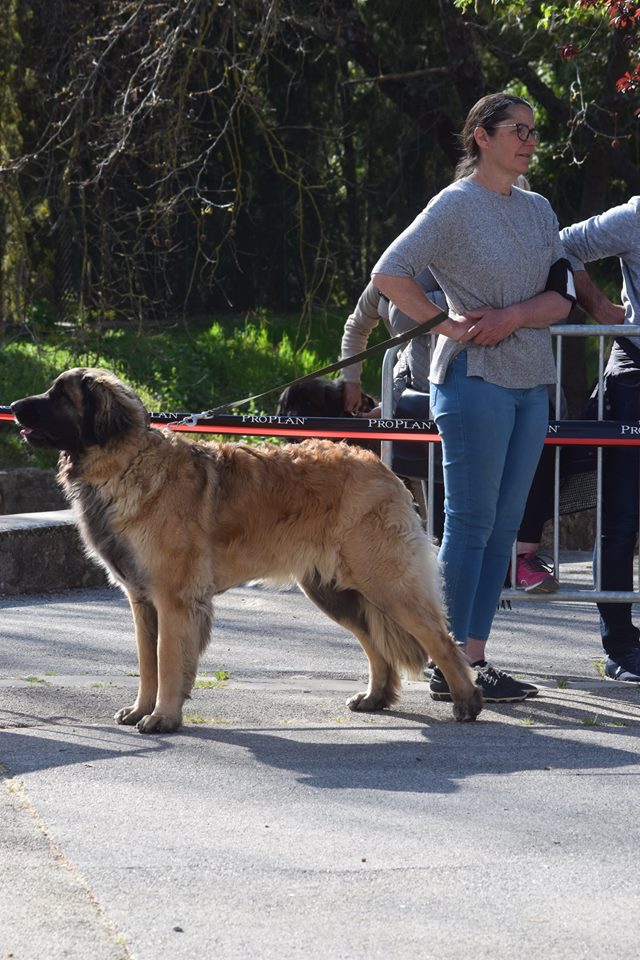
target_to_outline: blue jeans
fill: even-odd
[[[457,643],[464,644],[468,638],[484,641],[488,638],[532,480],[541,454],[548,423],[548,394],[546,385],[525,389],[504,388],[467,375],[467,358],[464,350],[450,365],[443,385],[432,385],[432,407],[442,442],[445,491],[445,527],[439,556],[451,631]]]
[[[637,447],[611,447],[603,451],[601,584],[603,590],[631,591],[633,587],[634,554],[638,532],[640,487],[639,478],[640,455]],[[602,642],[605,650],[613,658],[638,645],[640,631],[633,625],[631,604],[610,603],[599,605]],[[640,372],[631,371],[607,377],[606,396],[611,405],[610,419],[635,422],[640,419]]]

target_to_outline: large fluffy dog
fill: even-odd
[[[369,688],[347,701],[352,710],[370,711],[386,707],[398,699],[400,670],[416,674],[430,654],[448,679],[457,720],[474,720],[482,706],[481,694],[466,660],[446,630],[432,552],[403,484],[371,453],[327,440],[258,448],[240,444],[196,443],[166,429],[151,429],[146,409],[134,392],[106,370],[76,368],[60,375],[46,393],[17,401],[11,406],[25,439],[34,446],[60,449],[59,478],[75,509],[85,544],[126,592],[133,612],[140,672],[139,692],[134,703],[120,710],[114,719],[147,733],[172,731],[181,724],[183,701],[190,695],[199,657],[210,638],[213,596],[248,580],[295,581],[326,614],[354,633],[367,654],[370,668]]]

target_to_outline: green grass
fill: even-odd
[[[262,313],[249,316],[230,316],[191,325],[157,326],[144,331],[122,326],[106,330],[54,328],[43,340],[8,338],[0,342],[0,405],[7,406],[15,399],[45,390],[58,373],[75,366],[105,367],[132,385],[152,412],[197,412],[267,391],[337,360],[346,311],[323,312],[313,319],[310,332],[300,329],[298,317]],[[54,466],[57,458],[54,453],[33,450],[21,441],[18,431],[10,421],[0,421],[0,468],[15,466]],[[366,365],[363,387],[379,397],[381,360],[377,356]],[[275,412],[278,391],[243,410]],[[379,327],[369,344],[386,335]]]
[[[214,672],[211,678],[208,678],[204,676],[196,678],[193,685],[194,689],[211,689],[223,687],[230,678],[231,674],[224,670],[219,670]]]
[[[586,726],[593,726],[600,725],[601,722],[598,714],[594,714],[593,716],[583,718],[580,722],[581,725]]]
[[[201,714],[185,714],[183,718],[183,724],[202,725],[222,725],[227,724],[231,721],[227,719],[219,716],[207,717]]]

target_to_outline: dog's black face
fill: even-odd
[[[317,378],[300,384],[295,384],[283,391],[278,402],[277,414],[281,416],[293,416],[323,418],[351,418],[344,410],[344,381],[340,379]],[[365,415],[378,404],[373,398],[365,394],[361,394],[361,401],[356,416]],[[360,439],[346,442],[371,450],[379,455],[380,451],[380,441]]]
[[[55,449],[72,453],[78,453],[93,445],[104,446],[110,437],[120,434],[135,423],[148,422],[148,415],[136,395],[108,372],[86,368],[77,368],[61,374],[46,392],[19,400],[10,405],[17,423],[22,427],[21,436],[34,447]]]
[[[278,402],[277,414],[283,416],[320,417],[334,418],[347,416],[344,409],[344,380],[330,380],[326,378],[318,378],[301,384],[295,384],[283,391]],[[362,394],[362,400],[358,413],[367,413],[376,405],[376,401],[366,394]]]
[[[70,390],[62,378],[58,378],[50,388],[44,393],[19,400],[11,404],[11,409],[17,422],[22,428],[20,433],[24,440],[34,447],[68,450],[77,450],[80,445],[80,429],[81,415],[74,391]]]

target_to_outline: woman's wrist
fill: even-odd
[[[455,333],[458,325],[455,322],[449,315],[443,318],[442,322],[437,324],[432,330],[433,333],[455,339]]]
[[[463,317],[454,317],[448,316],[446,320],[435,328],[435,332],[443,335],[457,342],[462,338],[469,328],[469,322]]]
[[[522,327],[526,326],[526,317],[525,310],[523,309],[521,304],[516,303],[504,309],[507,315],[513,331]]]
[[[601,323],[609,325],[623,324],[625,321],[625,310],[623,306],[615,304],[610,301],[608,301],[603,305],[602,318],[596,318]]]

